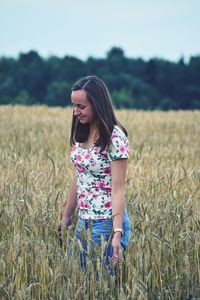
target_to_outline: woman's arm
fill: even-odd
[[[122,225],[123,221],[125,205],[125,180],[128,162],[127,159],[118,159],[120,160],[115,160],[111,162],[111,168],[112,188],[112,192],[111,196],[112,202],[113,226],[113,229],[122,229]],[[121,248],[120,240],[121,238],[121,233],[122,232],[118,231],[114,233],[112,242],[113,250],[113,258],[119,258],[119,252]]]
[[[70,225],[71,221],[71,220],[73,216],[74,211],[77,205],[77,191],[76,178],[74,177],[72,181],[71,186],[69,193],[68,200],[66,202],[64,210],[61,221],[61,225],[62,224],[66,226]]]

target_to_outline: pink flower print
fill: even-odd
[[[84,209],[90,207],[88,206],[90,205],[82,200],[80,200],[79,203],[80,208]]]
[[[110,208],[111,206],[111,201],[109,201],[105,203],[104,206],[106,208]]]
[[[95,167],[96,166],[96,162],[94,162],[90,164],[92,165],[90,166]]]
[[[119,149],[120,151],[120,152],[124,153],[125,152],[125,148],[124,145],[121,145]]]
[[[73,145],[71,150],[73,153],[76,149],[76,145]]]
[[[112,136],[112,138],[116,138],[118,135],[115,133],[113,133]]]
[[[102,154],[102,159],[105,159],[105,161],[108,157],[108,155],[106,154]]]
[[[97,187],[101,188],[105,186],[105,182],[104,181],[100,181],[98,182],[97,183]]]
[[[100,154],[99,153],[99,149],[97,148],[94,153],[96,155]]]
[[[80,173],[85,171],[84,167],[78,164],[77,165],[77,171]]]
[[[83,157],[86,159],[90,159],[91,157],[92,156],[88,153]]]
[[[111,191],[111,188],[105,188],[105,192],[107,193],[111,193],[112,189]]]
[[[104,170],[104,174],[110,174],[111,172],[110,168],[105,168]]]
[[[82,160],[82,156],[79,154],[78,154],[76,159],[78,160],[76,161],[81,161]]]

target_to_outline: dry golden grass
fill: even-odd
[[[57,227],[72,177],[72,167],[69,161],[69,135],[71,119],[71,109],[39,107],[9,107],[0,106],[0,198],[1,202],[0,219],[0,231],[1,235],[0,246],[0,299],[168,299],[186,299],[190,294],[194,298],[200,297],[200,134],[200,112],[161,112],[123,111],[117,112],[119,118],[128,130],[131,149],[126,187],[127,195],[127,207],[132,220],[132,237],[130,246],[126,253],[126,258],[121,265],[118,285],[115,287],[115,278],[109,275],[98,260],[95,266],[89,258],[86,271],[81,271],[75,249],[70,260],[66,259],[65,252],[69,242],[73,240],[74,226],[64,235],[65,246],[60,249],[57,236]]]

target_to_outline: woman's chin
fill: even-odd
[[[79,119],[79,122],[82,124],[88,123],[86,121],[86,119],[82,118],[84,119]]]

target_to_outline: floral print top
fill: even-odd
[[[70,158],[76,169],[77,183],[77,199],[79,210],[79,215],[84,219],[103,219],[110,218],[112,214],[111,193],[112,189],[111,180],[111,161],[121,159],[128,159],[129,151],[129,143],[126,136],[119,126],[115,125],[111,136],[112,144],[109,150],[105,149],[100,152],[101,148],[97,146],[89,149],[83,149],[77,142],[72,148]]]

